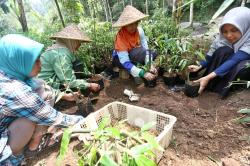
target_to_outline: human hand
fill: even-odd
[[[199,65],[189,65],[188,68],[189,71],[192,72],[196,72],[202,68],[202,66],[201,65],[197,66]]]
[[[96,83],[89,83],[89,87],[90,91],[95,92],[99,91],[100,89],[100,85]]]
[[[203,77],[197,80],[193,81],[195,83],[200,83],[200,85],[198,93],[201,94],[204,90],[209,82],[210,79],[209,78],[205,76],[206,77]]]
[[[157,69],[153,66],[151,66],[150,71],[150,73],[152,73],[156,75],[158,75],[158,73]]]
[[[63,100],[70,101],[75,101],[78,96],[80,95],[79,92],[74,92],[70,93],[64,93],[64,95],[62,97]]]
[[[144,74],[144,78],[147,80],[152,80],[157,76],[149,72],[147,72]]]

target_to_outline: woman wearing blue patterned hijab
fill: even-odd
[[[32,87],[35,86],[35,85],[31,78],[30,74],[34,65],[36,61],[39,57],[42,49],[43,49],[44,45],[25,37],[20,35],[15,34],[11,34],[3,37],[0,41],[0,54],[1,52],[0,61],[0,68],[4,73],[9,75],[10,76],[25,82]]]
[[[24,147],[28,145],[29,149],[34,153],[38,152],[41,136],[36,132],[40,125],[58,127],[62,126],[66,127],[71,126],[79,122],[84,117],[73,115],[68,115],[57,111],[41,98],[35,90],[38,87],[36,83],[32,78],[36,76],[41,71],[41,65],[39,56],[42,49],[43,45],[28,38],[18,35],[11,34],[5,36],[0,39],[0,165],[19,166],[23,158],[23,153]],[[49,145],[49,144],[43,147],[49,146]]]

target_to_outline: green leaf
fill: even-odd
[[[145,153],[146,152],[147,152],[152,149],[151,145],[147,144],[140,144],[142,145],[137,145],[131,148],[130,150],[132,155],[134,156]]]
[[[66,92],[59,92],[59,93],[56,98],[55,103],[56,103],[62,98],[65,93]]]
[[[236,0],[224,0],[224,1],[220,7],[215,13],[212,17],[212,20],[211,18],[210,23],[215,19],[224,11]]]
[[[156,148],[160,150],[164,151],[164,150],[159,144],[156,140],[154,136],[148,133],[142,133],[143,140],[144,138],[146,140],[148,144],[151,144],[149,145],[153,148]]]
[[[249,108],[245,108],[238,111],[238,113],[246,114],[244,113],[249,114],[250,114],[250,109]]]
[[[72,132],[70,128],[66,128],[68,129],[65,129],[63,135],[61,143],[60,152],[59,157],[58,155],[56,165],[62,165],[60,164],[61,162],[64,158],[68,150],[68,146],[70,141],[71,135]]]
[[[120,130],[117,128],[111,127],[106,128],[108,129],[104,129],[112,135],[112,137],[120,138]]]
[[[141,128],[142,133],[144,131],[146,131],[150,129],[156,125],[156,122],[151,122],[146,124]]]
[[[93,146],[90,151],[89,156],[89,160],[91,164],[92,164],[96,163],[97,159],[97,151],[96,147]]]
[[[78,166],[84,166],[84,161],[81,159],[79,159],[78,162]]]
[[[237,121],[240,123],[249,123],[250,121],[250,117],[244,117],[246,118],[242,118]]]
[[[104,154],[100,159],[100,163],[104,165],[105,166],[118,166],[118,164],[114,161],[106,154]]]
[[[98,130],[102,130],[103,129],[109,124],[109,120],[110,120],[109,116],[107,116],[103,117],[103,118],[99,124],[98,129]]]
[[[139,155],[135,157],[135,161],[138,166],[157,166],[157,164],[153,161],[148,158],[144,155]]]

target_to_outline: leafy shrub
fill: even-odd
[[[46,49],[53,44],[53,40],[49,38],[56,32],[57,32],[62,29],[61,25],[57,24],[53,24],[55,25],[45,28],[47,27],[43,28],[46,30],[44,32],[40,32],[35,29],[31,29],[30,27],[29,31],[24,33],[24,35],[30,38],[43,44],[44,44],[44,46],[43,50],[47,50]]]
[[[92,66],[92,64],[96,67],[104,66],[110,64],[112,59],[111,60],[111,55],[113,47],[114,34],[112,30],[111,23],[107,22],[96,22],[95,20],[87,19],[83,21],[78,25],[83,29],[85,29],[82,31],[86,32],[92,41],[93,42],[82,44],[77,54],[83,61],[89,69],[94,66]]]
[[[161,9],[157,9],[159,10],[156,10],[154,15],[148,20],[142,23],[143,28],[147,37],[148,37],[148,43],[150,48],[153,49],[157,50],[157,53],[160,55],[164,55],[166,54],[166,50],[167,40],[171,38],[175,38],[178,36],[179,32],[179,30],[177,26],[172,20],[171,18],[166,15],[168,14]]]
[[[196,62],[198,60],[204,59],[203,53],[203,49],[201,48],[196,48],[193,44],[193,40],[190,38],[184,38],[180,39],[176,38],[171,38],[173,39],[169,39],[166,43],[165,50],[166,48],[166,55],[161,55],[158,61],[158,66],[162,67],[166,71],[170,73],[173,72],[182,72],[189,65]]]

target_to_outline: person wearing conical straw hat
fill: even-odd
[[[85,80],[81,78],[77,78],[76,72],[82,73],[82,71],[73,71],[78,67],[76,67],[79,62],[74,54],[83,42],[89,42],[91,41],[88,36],[83,33],[76,25],[73,24],[66,27],[60,31],[54,34],[51,38],[56,40],[55,44],[47,48],[47,49],[41,56],[42,68],[40,73],[38,77],[44,80],[51,86],[56,89],[63,87],[66,85],[72,88],[79,88],[85,90],[87,89],[93,92],[97,92],[100,88],[99,84],[95,83],[89,83]]]
[[[124,68],[135,78],[144,78],[147,80],[153,80],[157,75],[157,70],[152,66],[150,72],[146,72],[142,69],[135,66],[139,63],[142,64],[147,64],[150,56],[153,60],[156,56],[154,52],[152,57],[148,54],[151,52],[148,48],[147,41],[143,30],[141,27],[137,27],[140,21],[149,16],[144,14],[132,6],[128,5],[124,9],[119,18],[113,25],[113,27],[120,28],[116,36],[114,43],[113,59],[112,65],[120,68]]]

